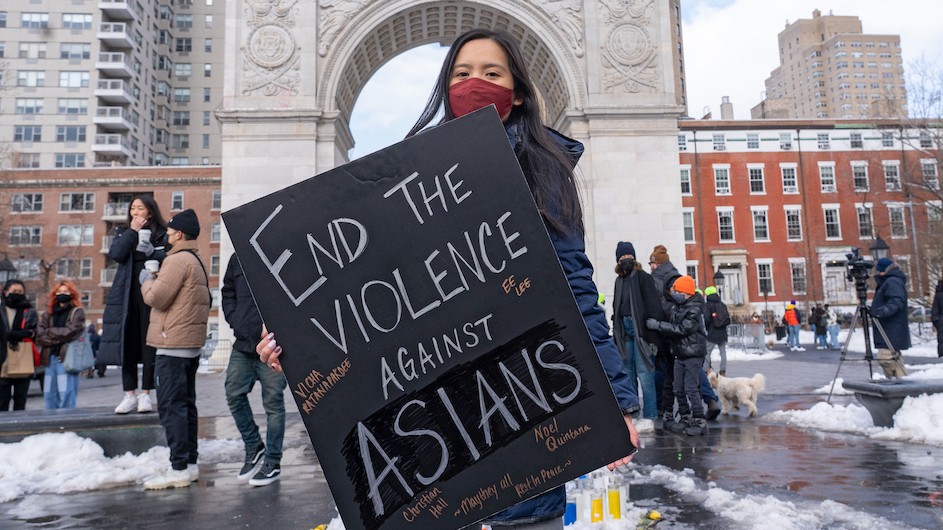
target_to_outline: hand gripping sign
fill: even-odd
[[[348,528],[458,529],[631,453],[632,449],[619,408],[503,127],[492,107],[450,122],[388,148],[226,212],[223,217],[263,318],[283,348],[281,363],[341,515]]]

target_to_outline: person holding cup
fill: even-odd
[[[153,197],[149,195],[141,195],[134,198],[129,207],[127,224],[116,228],[108,255],[117,265],[114,280],[107,296],[103,318],[103,329],[98,357],[102,364],[122,365],[122,383],[125,394],[115,410],[115,414],[126,414],[136,410],[142,413],[154,411],[154,405],[150,393],[155,387],[155,349],[145,343],[151,310],[143,300],[139,278],[147,261],[156,261],[159,265],[166,255],[167,226]],[[143,371],[139,387],[138,364],[143,364]]]

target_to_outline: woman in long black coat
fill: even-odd
[[[98,354],[98,362],[105,364],[120,364],[122,368],[122,381],[125,395],[114,411],[118,414],[126,414],[136,409],[140,412],[151,412],[154,408],[149,392],[155,387],[154,378],[155,349],[146,345],[145,341],[149,320],[150,309],[143,301],[138,277],[147,260],[163,261],[166,254],[166,223],[155,200],[151,196],[142,195],[135,198],[129,206],[127,225],[116,228],[108,256],[118,264],[114,280],[107,297],[103,318],[103,331]],[[140,396],[136,394],[138,388],[137,365],[143,364]],[[150,240],[139,241],[140,229],[151,230]]]

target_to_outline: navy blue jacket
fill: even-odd
[[[875,277],[877,287],[872,301],[871,314],[881,325],[886,333],[891,345],[887,345],[875,324],[872,333],[874,347],[891,349],[896,351],[908,349],[911,345],[907,304],[906,276],[900,269],[895,267],[887,271],[883,276],[879,275]]]

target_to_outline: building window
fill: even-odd
[[[796,166],[794,165],[781,165],[783,193],[790,194],[794,194],[798,193],[798,186],[796,170]]]
[[[59,87],[74,88],[85,88],[89,86],[89,72],[63,71],[59,73]]]
[[[907,237],[904,211],[904,207],[901,205],[888,205],[888,211],[891,236],[894,238],[903,238]]]
[[[720,167],[714,166],[715,195],[731,195],[731,191],[729,171],[729,167]]]
[[[209,63],[205,63],[204,66],[204,77],[208,78],[212,76],[212,65]]]
[[[757,242],[770,242],[768,220],[768,211],[766,207],[753,207],[752,212],[754,235],[754,240]]]
[[[856,204],[856,208],[859,231],[859,237],[863,239],[868,239],[873,238],[874,232],[873,224],[872,207],[870,204]]]
[[[899,170],[899,166],[896,162],[889,162],[885,161],[883,165],[886,190],[889,191],[901,191],[901,184]]]
[[[209,275],[214,276],[219,276],[220,270],[220,257],[221,256],[217,255],[210,256],[210,260]]]
[[[202,148],[207,150],[210,146],[210,134],[205,133],[203,134],[202,135]]]
[[[46,58],[47,54],[47,44],[43,42],[20,42],[19,47],[18,58],[25,59],[39,59]]]
[[[83,115],[87,114],[87,108],[88,100],[86,99],[72,98],[65,98],[61,99],[58,99],[57,106],[57,114],[74,115]]]
[[[804,294],[807,292],[807,282],[806,265],[804,260],[790,260],[792,291],[793,295]]]
[[[20,280],[35,280],[39,279],[40,259],[27,259],[21,258],[16,260],[12,260],[17,269],[17,275]]]
[[[90,43],[60,43],[60,59],[90,59]]]
[[[45,86],[45,71],[21,70],[17,72],[17,87],[41,87]]]
[[[764,167],[760,166],[755,167],[748,167],[748,171],[750,187],[750,194],[765,194],[765,188]]]
[[[851,148],[863,148],[863,143],[862,134],[859,132],[851,132],[850,135],[850,140]]]
[[[33,98],[17,98],[15,102],[15,114],[31,115],[34,114],[42,114],[43,110],[43,99]]]
[[[86,142],[86,126],[56,126],[56,142]]]
[[[13,142],[41,142],[41,126],[37,125],[16,125],[14,128],[14,135]]]
[[[204,52],[208,53],[212,52],[213,46],[212,39],[210,38],[205,38],[204,41]]]
[[[691,195],[692,191],[690,173],[690,168],[682,168],[680,171],[681,191],[682,195]]]
[[[13,193],[11,201],[11,209],[12,213],[42,213],[43,209],[43,194],[39,193]]]
[[[210,124],[211,115],[210,111],[204,111],[203,114],[203,125],[205,126],[209,126]]]
[[[825,222],[825,231],[826,239],[832,240],[841,239],[841,226],[839,213],[839,209],[837,205],[823,206]]]
[[[881,134],[882,143],[882,147],[889,148],[894,148],[894,140],[892,132],[882,131]]]
[[[95,192],[77,192],[75,193],[60,193],[59,213],[74,212],[95,212]]]
[[[40,153],[16,152],[15,161],[14,165],[18,168],[40,168]]]
[[[759,133],[747,133],[747,149],[759,149],[760,145],[759,140]]]
[[[939,182],[937,176],[937,162],[931,159],[929,160],[921,160],[921,171],[925,187],[935,190],[939,189]]]
[[[817,133],[818,150],[829,150],[830,148],[829,133]]]
[[[91,14],[75,13],[63,13],[62,18],[62,25],[63,29],[92,29],[92,20],[93,18]]]
[[[11,226],[8,237],[8,246],[41,246],[42,226]]]
[[[170,161],[170,165],[180,166],[185,165],[189,165],[189,158],[187,157],[171,157]]]
[[[190,88],[175,88],[173,92],[173,101],[177,103],[186,103],[190,102]]]
[[[722,242],[735,242],[733,212],[733,208],[718,208],[717,212],[718,218],[718,224],[719,240]]]
[[[204,27],[208,29],[213,28],[213,16],[212,14],[209,14],[205,15],[204,23]]]
[[[221,210],[221,190],[212,190],[211,197],[212,197],[211,204],[211,210]]]
[[[185,126],[190,124],[190,115],[189,111],[173,111],[173,118],[172,123],[176,126]]]
[[[678,137],[678,147],[679,151],[687,151],[687,139],[685,134],[679,134]]]
[[[210,240],[211,243],[220,243],[220,223],[217,221],[211,223]]]
[[[203,88],[203,101],[206,102],[210,102],[211,100],[211,88],[206,87],[208,88]]]
[[[756,259],[756,266],[758,285],[758,291],[761,292],[766,288],[769,294],[773,294],[774,289],[771,289],[774,285],[772,273],[772,259]]]
[[[943,218],[943,202],[936,200],[932,200],[925,203],[927,214],[928,221],[932,223],[939,223]]]
[[[29,28],[33,29],[42,28],[48,28],[48,13],[28,12],[23,12],[21,15],[21,28]]]
[[[185,134],[171,134],[171,146],[175,149],[189,149],[189,135]]]
[[[824,193],[837,192],[834,169],[834,165],[830,164],[828,165],[819,165],[820,180],[821,186],[821,191]]]
[[[179,78],[185,78],[189,77],[192,73],[192,63],[175,63],[174,66],[174,75]]]
[[[56,279],[88,279],[92,277],[92,258],[86,258],[74,259],[70,258],[65,258],[57,261],[56,266]]]
[[[725,140],[725,134],[712,134],[713,142],[713,151],[725,151],[726,147]]]
[[[682,212],[683,218],[683,223],[684,239],[685,243],[695,243],[694,220],[694,212],[689,210]]]
[[[175,51],[181,53],[192,52],[192,38],[177,38],[175,41]]]
[[[933,147],[933,143],[929,132],[925,130],[921,130],[919,133],[919,142],[920,148],[925,149],[929,149]]]
[[[691,277],[694,281],[696,286],[698,281],[697,274],[697,264],[686,264],[686,274]]]
[[[0,28],[4,28],[7,27],[7,13],[4,11],[0,11]]]
[[[868,169],[866,163],[856,163],[852,162],[852,173],[855,192],[861,192],[868,191],[869,187],[868,174]]]
[[[58,232],[57,245],[62,246],[89,246],[93,244],[94,234],[94,225],[90,224],[78,225],[59,225]]]
[[[184,209],[184,192],[180,191],[172,192],[171,210],[176,211],[180,211]]]
[[[85,153],[55,153],[55,168],[85,167]]]
[[[792,146],[792,138],[791,133],[786,132],[786,133],[779,133],[780,143],[780,149],[785,150],[791,150]]]
[[[191,29],[193,25],[192,14],[176,14],[176,27],[181,30],[186,30]]]

